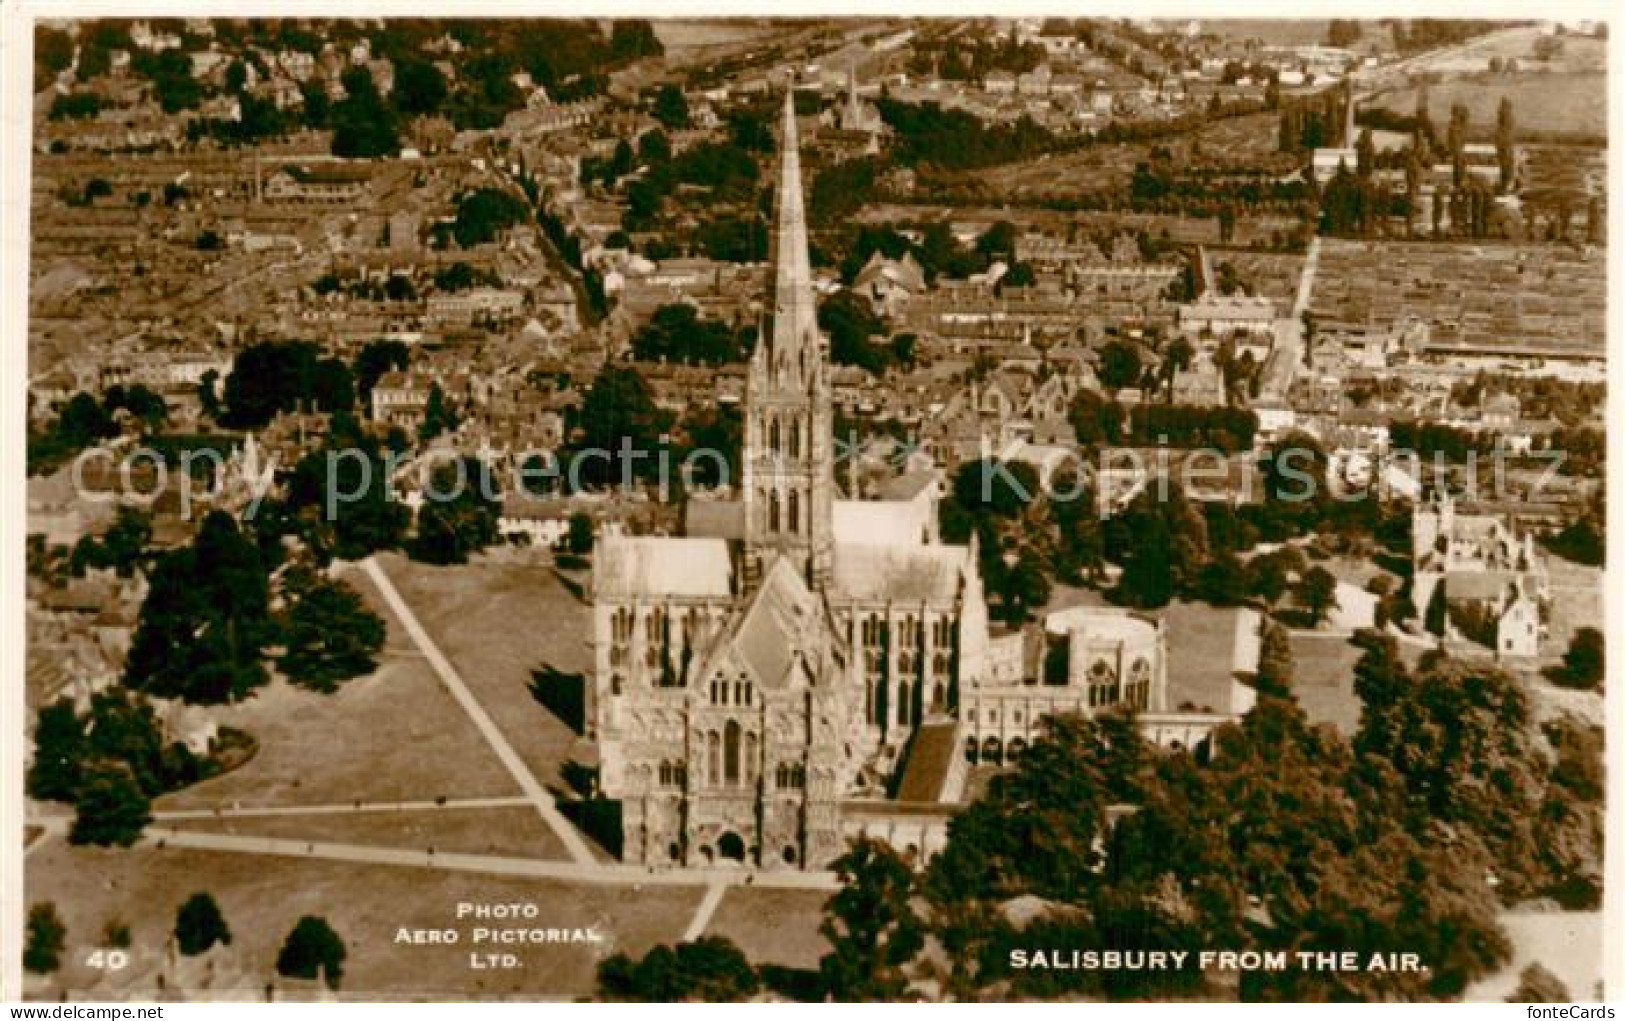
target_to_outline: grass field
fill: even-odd
[[[1300,46],[1326,43],[1328,20],[1312,18],[1251,19],[1239,18],[1203,19],[1200,26],[1204,34],[1213,34],[1223,39],[1244,41],[1254,39],[1266,46]],[[1366,23],[1361,26],[1367,35],[1380,31],[1385,32],[1373,23]]]
[[[277,838],[294,838],[374,846],[561,860],[568,860],[568,852],[534,809],[528,806],[480,808],[450,807],[418,811],[371,811],[330,815],[244,817],[174,821],[165,824],[192,831]]]
[[[558,768],[566,761],[594,762],[593,743],[580,737],[534,699],[530,691],[533,671],[545,665],[566,673],[586,673],[590,667],[591,610],[565,589],[550,569],[526,564],[482,562],[449,567],[433,567],[388,554],[378,558],[408,604],[523,760],[543,783],[562,789]]]
[[[1358,728],[1361,701],[1353,692],[1353,669],[1362,652],[1343,637],[1314,635],[1294,631],[1290,639],[1294,663],[1294,691],[1309,721],[1332,723],[1344,736],[1352,737]]]
[[[335,695],[320,695],[277,681],[243,704],[218,711],[218,722],[248,731],[260,742],[257,754],[241,768],[159,799],[158,809],[193,808],[237,804],[245,806],[339,803],[514,795],[518,788],[422,659],[391,656],[371,676],[346,683]]]
[[[1596,72],[1568,73],[1521,72],[1514,74],[1460,76],[1427,85],[1430,114],[1441,132],[1454,103],[1465,104],[1470,114],[1469,138],[1484,141],[1492,140],[1500,100],[1511,99],[1516,122],[1521,132],[1538,132],[1540,137],[1601,137],[1607,133],[1607,94],[1606,75]],[[1408,87],[1379,94],[1364,102],[1408,116],[1415,112],[1418,88]]]
[[[1534,49],[1542,34],[1539,26],[1522,26],[1492,33],[1417,61],[1415,69],[1433,72],[1485,71],[1490,59],[1515,60],[1522,69],[1564,73],[1581,71],[1600,72],[1606,70],[1607,44],[1605,40],[1572,35],[1561,36],[1559,51],[1547,61],[1536,60]]]
[[[234,936],[232,949],[240,967],[261,981],[271,973],[279,946],[296,921],[306,913],[325,917],[345,942],[348,950],[342,992],[348,996],[404,998],[491,997],[575,998],[593,992],[597,961],[618,951],[641,955],[656,943],[677,941],[703,894],[699,888],[573,886],[553,881],[221,853],[138,847],[127,850],[77,849],[55,840],[27,860],[28,903],[54,901],[67,927],[67,946],[59,982],[78,989],[96,978],[83,961],[112,918],[130,926],[133,967],[161,952],[181,901],[202,889],[214,896]],[[595,928],[605,942],[472,947],[471,923],[456,921],[457,904],[463,902],[494,903],[529,902],[538,906],[539,916],[524,927]],[[396,933],[401,928],[463,928],[460,946],[396,945]],[[521,959],[517,970],[470,970],[470,950],[509,950]]]
[[[752,961],[758,965],[768,963],[797,968],[816,968],[821,956],[828,951],[828,944],[818,932],[823,905],[830,895],[826,892],[802,890],[775,890],[737,886],[728,890],[706,930],[707,935],[725,936],[745,950]]]

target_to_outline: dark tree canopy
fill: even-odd
[[[284,653],[277,666],[293,683],[323,692],[332,692],[344,681],[373,672],[377,665],[375,658],[387,638],[383,620],[365,605],[358,592],[344,582],[310,575],[298,583],[286,586],[294,600],[282,624]]]
[[[174,933],[178,948],[182,954],[189,956],[201,955],[217,944],[230,944],[232,940],[230,931],[213,897],[205,892],[196,892],[185,901],[177,912]]]
[[[268,576],[258,547],[227,513],[211,510],[192,545],[166,554],[157,562],[126,663],[124,683],[134,689],[197,703],[237,701],[267,680],[260,653],[272,635]]]
[[[283,976],[306,979],[324,978],[329,988],[338,989],[343,973],[343,965],[347,952],[344,942],[325,920],[319,917],[307,915],[301,918],[289,934],[277,957],[276,971]]]
[[[609,999],[637,1002],[742,1002],[753,996],[759,987],[759,977],[743,953],[727,937],[707,936],[693,942],[655,946],[640,960],[634,962],[625,954],[617,954],[602,961],[598,970],[600,988]]]

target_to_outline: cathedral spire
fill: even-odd
[[[776,352],[782,352],[795,362],[810,366],[812,359],[803,357],[812,353],[819,356],[815,298],[812,285],[796,117],[793,90],[787,90],[784,103],[780,158],[777,177],[777,238],[775,270],[773,345]]]
[[[777,217],[771,328],[753,354],[747,376],[742,492],[746,525],[745,585],[753,589],[773,557],[792,556],[814,590],[820,590],[830,577],[833,559],[833,420],[810,265],[793,93],[785,96],[777,178]]]

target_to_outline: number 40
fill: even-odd
[[[112,971],[121,970],[129,964],[129,956],[127,952],[121,949],[96,949],[89,953],[85,962],[87,966],[104,970]]]

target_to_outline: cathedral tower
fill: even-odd
[[[813,590],[821,590],[829,580],[833,557],[833,423],[823,346],[816,321],[817,307],[812,284],[793,95],[786,92],[777,183],[777,215],[772,322],[752,354],[747,379],[742,491],[745,516],[745,567],[747,584],[753,587],[776,556],[790,556]]]

